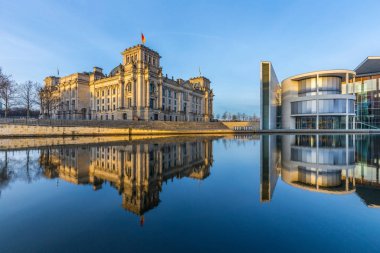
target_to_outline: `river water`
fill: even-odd
[[[237,135],[239,136],[175,137],[120,141],[103,139],[99,141],[89,140],[78,142],[38,144],[26,148],[1,145],[0,159],[0,252],[255,252],[377,252],[380,245],[380,187],[379,176],[380,136],[372,135]]]

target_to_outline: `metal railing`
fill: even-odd
[[[369,124],[368,124],[361,122],[356,122],[356,129],[368,129],[368,128],[373,129],[378,129],[380,128]],[[358,125],[365,126],[367,127],[365,128],[361,127],[359,128]]]

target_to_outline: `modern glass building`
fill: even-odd
[[[342,83],[347,82],[355,73],[354,71],[344,70],[331,70],[329,71],[321,71],[308,73],[295,76],[288,78],[283,81],[281,86],[282,104],[282,127],[285,129],[352,129],[355,115],[354,106],[355,95],[351,94],[342,94]]]
[[[266,61],[261,63],[261,89],[267,93],[262,92],[261,107],[262,129],[342,129],[365,128],[380,128],[380,57],[368,57],[354,70],[331,70],[310,72],[290,77],[275,85],[275,81],[269,79],[266,77],[275,76],[271,63]],[[264,96],[270,93],[273,99],[274,94],[278,94],[278,97],[274,100]],[[263,108],[272,108],[272,110],[266,110]],[[272,116],[276,113],[276,117]],[[264,123],[270,121],[272,123]],[[266,67],[268,64],[270,68]]]
[[[372,56],[373,57],[368,57],[355,69],[356,75],[354,81],[353,79],[354,84],[351,88],[356,96],[356,107],[357,121],[356,128],[380,128],[380,91],[379,87],[380,69],[380,57]]]

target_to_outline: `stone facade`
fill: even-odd
[[[122,51],[122,64],[114,68],[108,75],[104,74],[102,68],[94,67],[93,72],[76,73],[65,77],[45,77],[45,85],[53,85],[56,89],[57,104],[52,111],[52,118],[59,119],[81,119],[104,120],[153,120],[176,121],[211,121],[213,113],[213,92],[210,86],[210,80],[202,76],[191,78],[187,80],[170,78],[163,76],[160,64],[160,55],[156,52],[143,45],[137,45]],[[42,114],[47,114],[43,110]]]

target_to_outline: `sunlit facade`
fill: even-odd
[[[187,80],[170,78],[163,74],[160,62],[161,57],[158,53],[143,45],[138,45],[126,49],[122,53],[122,64],[117,65],[107,76],[100,67],[94,67],[92,72],[75,73],[64,77],[45,77],[45,85],[53,85],[56,89],[55,95],[58,101],[52,111],[52,117],[58,119],[118,120],[152,120],[175,121],[211,121],[213,113],[213,92],[210,86],[210,80],[202,76],[191,78]],[[48,112],[42,111],[43,116]]]
[[[322,71],[307,73],[291,77],[282,81],[281,91],[282,97],[281,103],[282,111],[282,127],[285,129],[352,129],[354,125],[355,112],[354,107],[355,95],[347,93],[342,95],[342,84],[353,78],[356,72],[347,70],[333,70],[329,71]]]
[[[262,129],[343,129],[366,128],[380,128],[380,89],[379,85],[380,71],[380,57],[368,57],[354,70],[334,70],[318,71],[301,74],[287,78],[276,86],[270,84],[270,82],[262,82],[267,76],[275,76],[273,68],[270,69],[263,67],[271,62],[261,62],[261,88],[264,90],[268,89],[268,94],[272,94],[279,93],[281,98],[276,100],[278,105],[277,112],[280,112],[277,118],[269,117],[270,111],[264,109],[272,104],[262,93],[261,98],[261,119],[269,119],[273,122],[269,124],[269,128],[262,127]]]

